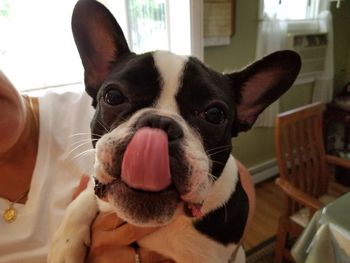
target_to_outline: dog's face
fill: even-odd
[[[143,223],[160,224],[168,222],[174,215],[177,208],[181,208],[182,204],[190,216],[199,215],[200,208],[213,184],[220,175],[231,151],[231,129],[234,118],[234,111],[230,89],[224,77],[206,68],[198,61],[192,58],[177,56],[169,52],[157,51],[137,56],[131,56],[120,65],[113,69],[102,85],[97,95],[96,114],[92,123],[92,134],[103,135],[96,145],[97,157],[95,162],[98,181],[108,185],[106,190],[113,201],[119,215],[135,223]]]
[[[178,56],[169,52],[158,51],[137,55],[130,51],[120,28],[111,13],[101,4],[93,0],[82,0],[77,3],[73,14],[72,25],[75,40],[84,66],[86,90],[92,97],[96,112],[91,125],[94,146],[96,147],[96,192],[99,197],[106,198],[114,207],[119,216],[128,221],[140,225],[161,225],[169,223],[177,213],[184,211],[188,216],[201,217],[201,206],[205,201],[213,186],[220,177],[231,152],[231,138],[241,131],[248,130],[254,123],[259,113],[286,91],[292,84],[300,68],[300,58],[291,51],[277,52],[251,65],[242,71],[230,74],[220,74],[210,69],[193,57]]]

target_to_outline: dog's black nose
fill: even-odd
[[[145,127],[156,128],[164,130],[167,133],[169,142],[177,140],[183,137],[183,132],[180,125],[174,120],[171,118],[165,116],[155,115],[143,115],[138,121],[136,125],[136,129],[141,129],[139,128]]]

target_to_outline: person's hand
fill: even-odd
[[[137,227],[127,223],[122,220],[115,214],[107,213],[103,214],[99,214],[96,218],[92,226],[91,245],[87,257],[87,263],[108,263],[112,262],[133,263],[138,262],[136,259],[136,251],[131,245],[131,244],[156,230],[158,228],[151,228]],[[142,263],[169,263],[174,261],[167,259],[161,255],[143,248],[138,248],[137,253]]]
[[[0,129],[1,133],[0,140],[0,156],[11,150],[11,149],[17,142],[23,131],[26,124],[26,112],[24,103],[19,93],[12,84],[3,73],[0,69]]]
[[[140,228],[124,222],[116,214],[112,214],[98,214],[92,225],[91,245],[88,253],[87,260],[88,263],[108,263],[112,262],[133,263],[137,262],[136,259],[136,250],[130,245],[134,242],[140,239],[146,235],[156,230],[158,228]],[[137,248],[137,254],[139,254],[141,263],[173,263],[175,262],[162,256],[152,251],[142,248]],[[89,181],[89,176],[83,174],[79,184],[76,188],[72,196],[72,201],[84,190],[85,190]]]
[[[72,195],[72,200],[74,200],[81,192],[85,190],[88,184],[90,178],[89,176],[84,174],[81,178],[79,184],[75,189]]]

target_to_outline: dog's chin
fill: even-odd
[[[120,218],[132,224],[140,226],[160,226],[169,224],[179,212],[181,205],[181,199],[179,194],[175,187],[171,185],[167,188],[158,192],[152,192],[135,189],[130,187],[125,183],[119,179],[117,179],[107,185],[98,187],[106,187],[104,195],[108,201],[113,207]],[[100,197],[101,193],[96,193]]]

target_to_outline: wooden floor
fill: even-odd
[[[256,185],[256,210],[255,214],[254,219],[251,226],[248,231],[247,235],[243,244],[246,251],[264,241],[276,235],[277,230],[277,226],[278,220],[282,210],[283,202],[283,195],[279,188],[275,185],[274,180],[276,179],[271,179]],[[343,193],[350,191],[350,188],[341,185],[332,180],[330,184],[329,190],[329,194],[334,196],[338,196]]]

